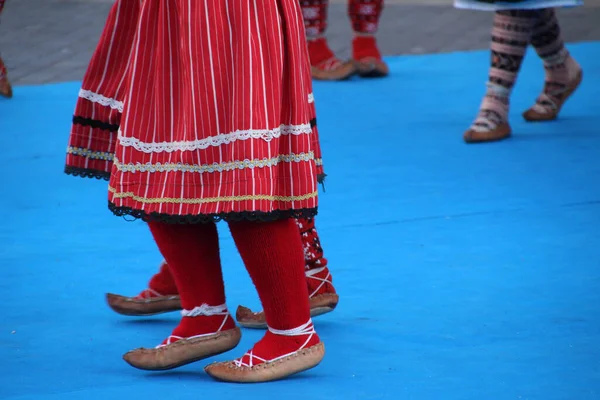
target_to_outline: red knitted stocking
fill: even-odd
[[[228,313],[225,303],[225,295],[219,253],[218,233],[214,223],[190,225],[167,224],[152,222],[148,225],[161,252],[166,259],[170,270],[179,290],[184,316],[171,335],[163,344],[168,344],[180,339],[235,328],[235,323]]]
[[[298,229],[293,220],[287,219],[270,222],[244,222],[230,223],[230,229],[239,251],[261,299],[269,329],[263,338],[240,360],[247,365],[252,360],[253,365],[285,355],[316,344],[320,341],[313,328],[310,316],[307,288],[305,284],[302,245],[298,235]]]

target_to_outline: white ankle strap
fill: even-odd
[[[234,360],[234,364],[238,367],[252,367],[258,363],[270,363],[289,356],[305,348],[305,347],[316,333],[311,319],[308,322],[296,328],[285,330],[279,330],[268,327],[269,331],[275,334],[285,336],[308,336],[305,342],[295,351],[281,355],[272,359],[267,359],[254,354],[252,349],[248,352],[240,359]],[[246,356],[249,362],[243,361]]]
[[[308,270],[305,271],[305,276],[308,277],[312,277],[312,276],[321,272],[325,270],[325,267],[319,267],[321,268],[317,268]]]
[[[280,330],[269,327],[268,328],[269,331],[277,335],[288,336],[298,336],[311,335],[316,333],[311,318],[307,323],[295,328],[287,330]]]
[[[141,292],[141,296],[143,299],[152,298],[152,296],[148,297],[147,298],[146,293],[150,293],[151,294],[155,296],[153,297],[163,297],[164,295],[151,288],[148,288]]]
[[[200,306],[198,306],[191,310],[182,309],[181,313],[182,317],[187,317],[210,316],[220,315],[224,317],[222,322],[216,332],[207,333],[184,338],[179,336],[171,335],[168,337],[165,344],[160,344],[155,348],[160,348],[176,342],[176,341],[184,339],[191,339],[209,336],[221,331],[228,319],[230,314],[229,313],[226,304],[215,306],[211,306],[205,303]]]
[[[327,269],[324,267],[320,267],[322,268],[317,268],[305,271],[305,277],[316,280],[321,282],[317,288],[311,293],[309,293],[309,298],[311,298],[318,293],[321,288],[326,284],[332,284],[331,275],[329,270],[325,278],[321,278],[315,275]]]
[[[191,310],[182,309],[181,314],[184,317],[209,316],[218,315],[229,315],[229,313],[226,304],[215,306],[211,306],[205,303],[200,306],[198,306]]]

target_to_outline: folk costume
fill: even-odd
[[[316,366],[324,356],[324,347],[312,326],[304,267],[303,247],[296,221],[315,217],[317,205],[318,148],[310,74],[301,10],[295,0],[242,2],[225,0],[216,6],[206,1],[164,0],[118,1],[113,8],[80,95],[68,151],[66,173],[83,176],[109,178],[109,208],[114,214],[133,216],[147,221],[179,293],[183,318],[172,334],[155,349],[137,349],[123,356],[134,367],[153,370],[170,369],[233,349],[240,341],[240,332],[227,309],[220,263],[216,221],[226,221],[264,306],[264,318],[269,330],[253,348],[237,360],[209,365],[205,370],[219,380],[246,382],[273,380]]]

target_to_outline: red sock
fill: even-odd
[[[383,59],[377,45],[375,36],[357,36],[353,39],[352,46],[352,52],[354,60],[363,60],[369,58],[374,58],[378,60]]]
[[[256,287],[263,306],[267,323],[270,329],[289,330],[303,326],[310,321],[308,294],[304,274],[304,261],[302,246],[294,220],[286,219],[270,222],[244,222],[230,223],[230,229],[236,244],[248,271]],[[268,331],[262,340],[253,347],[253,355],[269,360],[298,350],[302,347],[309,347],[320,342],[318,336],[312,333],[290,336],[281,335]],[[312,329],[312,322],[308,330]]]
[[[184,313],[205,305],[212,307],[225,305],[225,294],[219,254],[219,246],[217,229],[215,223],[189,225],[169,224],[150,222],[149,226],[156,242],[162,254],[168,263],[170,270],[179,290]],[[184,316],[169,338],[165,342],[169,343],[175,341],[179,338],[185,338],[235,328],[235,323],[225,310],[217,314],[209,312],[202,312],[197,316]]]
[[[307,41],[308,51],[311,65],[325,71],[333,70],[339,67],[342,63],[335,55],[329,47],[326,39],[322,37]]]
[[[296,220],[300,232],[304,250],[305,268],[306,280],[309,292],[309,297],[325,293],[336,293],[332,283],[332,278],[330,272],[327,267],[328,261],[324,258],[324,254],[316,228],[314,218],[305,218]]]
[[[159,272],[152,276],[149,282],[148,287],[159,294],[164,296],[171,295],[177,295],[178,293],[177,287],[169,269],[167,262],[163,262],[160,267]]]

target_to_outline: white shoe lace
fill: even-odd
[[[316,333],[311,318],[307,323],[295,328],[287,330],[279,330],[269,327],[268,330],[275,335],[288,336],[302,336],[307,335],[308,337],[306,341],[295,351],[282,355],[272,359],[266,359],[254,354],[252,350],[248,351],[243,357],[233,361],[236,367],[251,367],[264,363],[271,363],[294,354],[305,348],[312,338]],[[244,362],[245,357],[248,357],[248,362]]]
[[[320,289],[327,283],[332,284],[331,275],[328,269],[327,274],[325,278],[321,278],[315,275],[325,270],[327,268],[325,267],[320,267],[322,268],[311,269],[313,270],[308,270],[305,272],[305,276],[310,279],[316,280],[321,282],[317,288],[309,295],[309,298],[311,298],[316,294],[317,294]]]
[[[215,306],[211,306],[205,303],[200,306],[198,306],[191,310],[182,309],[181,313],[182,317],[212,316],[221,315],[224,317],[220,327],[215,332],[193,336],[185,338],[173,335],[170,335],[164,343],[159,344],[156,348],[160,348],[176,342],[183,339],[191,339],[213,335],[216,333],[220,332],[230,315],[226,304]]]

